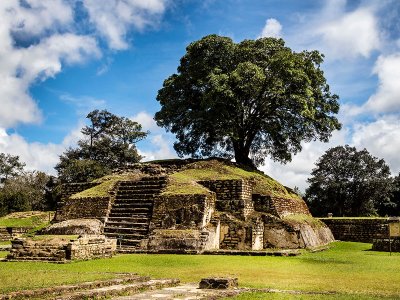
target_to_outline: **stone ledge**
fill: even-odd
[[[238,278],[233,278],[228,277],[228,278],[202,278],[199,284],[199,289],[230,289],[237,288],[238,286]]]

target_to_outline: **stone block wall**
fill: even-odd
[[[12,239],[12,235],[11,232],[9,232],[8,228],[4,227],[0,227],[0,241],[8,241]]]
[[[220,234],[220,249],[235,250],[251,250],[252,248],[253,237],[252,232],[252,227],[247,223],[232,217],[228,215],[221,215]]]
[[[255,211],[272,214],[279,217],[283,217],[288,215],[299,214],[307,215],[311,216],[307,206],[304,200],[300,199],[284,198],[279,198],[267,195],[253,194],[252,197],[254,203],[254,207]]]
[[[277,216],[282,217],[289,215],[298,214],[302,214],[311,216],[311,215],[307,206],[304,200],[299,198],[300,199],[290,198],[283,198],[271,197],[271,206]]]
[[[104,236],[100,235],[101,236],[84,236],[76,240],[72,241],[67,245],[66,252],[66,258],[73,260],[86,260],[96,258],[101,258],[112,257],[116,251],[117,243],[117,239],[109,239]]]
[[[12,239],[20,236],[28,232],[33,228],[31,227],[0,227],[0,241],[8,241]]]
[[[62,221],[67,220],[64,216],[65,214],[63,210],[66,203],[70,203],[67,206],[67,209],[71,209],[68,206],[72,205],[69,201],[69,197],[75,194],[91,188],[99,184],[100,183],[89,182],[85,182],[87,183],[73,183],[63,184],[62,187],[61,199],[57,204],[56,212],[55,214],[54,221],[58,222]]]
[[[228,212],[234,215],[238,218],[242,219],[246,219],[254,210],[252,198],[252,186],[250,182],[243,180],[217,180],[213,181],[201,181],[197,182],[216,193],[216,210],[223,212]]]
[[[78,198],[74,199],[68,198],[63,201],[62,208],[58,210],[55,217],[55,221],[59,222],[72,219],[97,219],[105,223],[105,221],[111,208],[111,197],[89,197],[87,198]]]
[[[379,239],[374,239],[373,241],[372,250],[376,251],[380,251],[389,252],[389,251],[394,252],[400,252],[400,238],[396,237],[398,238],[384,239],[385,238]]]
[[[70,241],[57,239],[47,240],[38,240],[38,241],[27,239],[16,239],[12,241],[12,248],[9,255],[7,257],[8,259],[23,260],[35,260],[58,261],[62,261],[66,260],[67,256],[66,248],[69,242]]]
[[[389,230],[388,227],[388,222],[386,219],[364,218],[366,219],[338,218],[321,218],[320,220],[324,222],[330,229],[334,235],[335,239],[345,241],[361,242],[372,243],[374,239],[387,238]]]
[[[152,218],[150,224],[150,231],[156,229],[201,229],[209,223],[215,208],[215,193],[211,193],[207,195],[201,194],[187,194],[168,196],[160,196],[156,198],[154,202]]]
[[[13,260],[33,260],[54,261],[79,260],[85,260],[89,259],[110,257],[116,252],[116,239],[108,239],[101,235],[94,236],[85,236],[75,240],[67,240],[59,237],[55,237],[51,239],[40,240],[24,239],[18,239],[12,240],[12,248],[7,258]]]

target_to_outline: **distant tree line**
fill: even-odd
[[[319,158],[314,168],[308,181],[310,185],[306,191],[305,198],[313,215],[318,216],[326,216],[329,212],[336,216],[400,216],[400,174],[395,177],[391,177],[390,169],[383,159],[379,159],[373,156],[365,149],[359,151],[354,147],[346,145],[332,148]]]
[[[0,187],[0,216],[6,215],[6,214],[18,211],[41,210],[54,210],[57,197],[56,186],[56,178],[39,171],[27,171],[24,169],[25,163],[21,162],[18,156],[14,156],[9,154],[0,153],[0,178],[1,182]]]

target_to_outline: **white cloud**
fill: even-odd
[[[308,185],[306,181],[310,176],[312,169],[315,168],[315,163],[320,156],[323,155],[326,150],[337,145],[344,145],[349,130],[343,129],[340,131],[335,131],[332,136],[332,137],[328,143],[324,143],[318,141],[302,144],[303,150],[292,158],[292,162],[285,164],[281,164],[270,159],[268,159],[264,165],[260,169],[270,176],[274,178],[284,185],[293,188],[296,186],[302,190],[303,192]]]
[[[361,1],[356,8],[348,9],[346,0],[331,0],[323,2],[324,6],[319,11],[315,11],[309,15],[303,15],[298,24],[287,31],[288,40],[293,42],[300,49],[317,49],[323,52],[327,58],[332,60],[339,59],[369,58],[374,51],[379,51],[383,46],[384,40],[383,38],[384,34],[379,21],[379,5],[369,1]]]
[[[333,56],[340,58],[362,56],[367,58],[375,50],[379,50],[381,43],[380,35],[377,20],[372,9],[363,7],[351,12],[345,13],[337,19],[331,20],[325,23],[320,24],[316,29],[315,34],[321,38],[325,53],[328,53]]]
[[[24,6],[18,1],[2,1],[0,5],[0,78],[2,83],[0,87],[1,102],[0,119],[0,126],[7,128],[22,123],[38,122],[41,118],[41,113],[34,99],[30,96],[29,89],[34,82],[52,77],[61,71],[63,63],[71,64],[84,62],[88,57],[97,57],[101,54],[93,37],[76,35],[72,33],[65,33],[61,34],[53,31],[60,25],[65,25],[73,21],[70,7],[64,1],[54,0],[45,2],[31,0],[26,2],[30,7]],[[25,39],[19,35],[25,34],[30,37],[38,35],[35,42],[25,47],[18,47],[18,43]],[[54,32],[48,36],[49,31]],[[43,33],[48,35],[39,36]]]
[[[105,38],[108,43],[110,48],[120,50],[128,48],[128,42],[125,40],[131,28],[142,30],[148,26],[152,26],[158,22],[160,17],[165,10],[167,0],[149,0],[145,1],[141,0],[109,0],[105,1],[91,0],[84,0],[84,5],[88,12],[91,21],[95,26],[98,32]]]
[[[400,120],[398,115],[386,115],[371,123],[359,123],[354,126],[354,132],[352,138],[352,143],[358,150],[365,148],[373,155],[379,158],[383,158],[390,167],[393,175],[400,172],[400,159],[399,155],[400,143]]]
[[[71,6],[66,1],[60,0],[25,0],[26,5],[22,5],[21,1],[9,0],[2,0],[0,4],[0,11],[4,11],[7,10],[10,18],[13,33],[25,37],[37,36],[47,31],[56,29],[66,25],[73,21],[73,12]]]
[[[268,19],[267,19],[264,27],[259,37],[273,37],[277,38],[281,37],[282,26],[281,25],[276,19],[272,18]]]
[[[144,161],[148,161],[164,159],[176,158],[177,156],[175,152],[171,146],[172,145],[171,141],[166,135],[162,134],[156,134],[156,135],[149,136],[152,147],[155,150],[144,150],[138,149],[139,154],[143,156],[144,156],[143,162]]]
[[[384,56],[383,55],[378,58],[373,71],[379,78],[379,85],[376,93],[371,96],[363,108],[367,111],[386,113],[400,112],[400,53],[395,53],[395,54]]]
[[[143,130],[148,130],[152,132],[159,131],[157,132],[161,131],[161,128],[157,126],[157,125],[154,119],[153,120],[153,115],[152,115],[145,111],[143,111],[138,113],[132,117],[130,119],[142,125]]]

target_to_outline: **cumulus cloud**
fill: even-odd
[[[345,144],[347,134],[349,130],[343,129],[340,131],[335,131],[330,139],[329,143],[325,143],[317,141],[302,144],[303,149],[301,152],[294,156],[292,162],[286,164],[282,164],[269,159],[266,162],[260,169],[270,176],[276,179],[284,185],[292,188],[297,187],[301,190],[304,191],[308,185],[306,181],[310,176],[312,169],[315,168],[315,163],[320,156],[324,154],[325,151],[332,147]]]
[[[271,19],[267,19],[264,27],[259,37],[273,37],[277,38],[281,37],[282,26],[280,23],[280,22],[273,18],[269,18]]]
[[[395,53],[387,56],[381,55],[376,62],[373,73],[377,75],[379,80],[379,85],[376,92],[369,98],[363,108],[368,111],[380,113],[396,112],[400,113],[400,83],[399,85],[400,77],[400,53]]]
[[[359,2],[358,6],[349,10],[346,0],[330,0],[325,2],[321,10],[312,13],[312,15],[303,15],[298,24],[292,29],[288,35],[289,40],[292,40],[299,48],[316,49],[320,50],[330,59],[343,59],[366,58],[370,57],[373,52],[381,49],[383,44],[383,34],[378,17],[379,7],[371,2],[363,1]]]
[[[94,37],[76,35],[72,33],[60,33],[55,31],[58,26],[64,26],[73,21],[71,8],[63,1],[59,0],[46,1],[28,0],[23,2],[15,1],[1,1],[0,8],[0,78],[2,82],[0,86],[1,101],[0,120],[0,126],[7,128],[14,126],[20,123],[29,123],[41,121],[41,113],[34,99],[30,96],[29,89],[33,83],[54,76],[61,71],[63,63],[71,64],[80,63],[93,56],[97,57],[101,55]],[[26,41],[27,37],[31,37],[36,36],[35,41]],[[19,46],[19,43],[28,43],[23,47]]]
[[[119,50],[128,48],[128,42],[126,41],[126,37],[132,27],[138,30],[142,30],[146,27],[155,25],[165,10],[167,0],[149,0],[145,1],[139,0],[110,0],[106,1],[90,0],[84,0],[83,4],[87,10],[91,21],[95,26],[100,35],[104,37],[111,48],[114,49]]]
[[[343,58],[347,57],[351,58],[359,56],[368,58],[372,52],[379,49],[381,44],[380,34],[377,20],[372,8],[361,7],[351,12],[344,13],[338,18],[319,25],[315,30],[315,34],[322,39],[324,50],[324,52],[338,58]]]
[[[148,161],[164,159],[176,158],[177,156],[175,152],[171,146],[172,144],[171,140],[167,135],[163,134],[158,134],[154,135],[151,135],[149,138],[152,146],[149,148],[154,148],[150,150],[142,151],[139,147],[138,150],[139,154],[143,156],[144,157],[143,161]]]
[[[161,130],[161,128],[157,126],[157,125],[154,119],[153,120],[153,115],[152,115],[145,111],[142,111],[130,118],[134,121],[137,122],[143,126],[141,127],[145,130],[149,130],[151,132],[160,132]]]
[[[379,158],[383,158],[389,165],[393,174],[396,174],[400,172],[400,162],[399,158],[400,140],[400,118],[396,115],[387,115],[369,123],[359,123],[354,126],[354,132],[352,138],[352,144],[359,149],[365,148],[373,155]]]
[[[168,159],[177,157],[176,153],[172,147],[174,138],[172,134],[168,134],[162,128],[158,127],[156,123],[153,118],[153,115],[145,111],[142,111],[131,117],[131,119],[141,124],[143,129],[150,131],[150,133],[145,142],[142,142],[142,145],[138,145],[138,151],[140,155],[144,156],[144,161],[148,161],[162,159]],[[140,146],[144,146],[146,150],[142,150]]]

